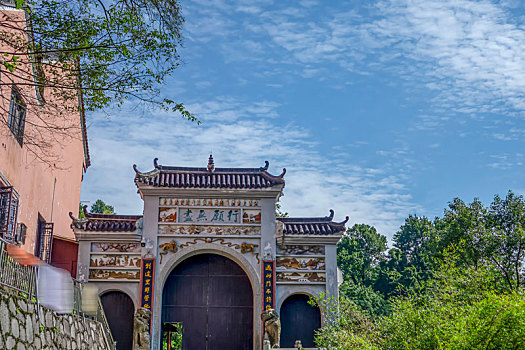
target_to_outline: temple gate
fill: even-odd
[[[182,334],[182,349],[262,349],[262,325],[260,315],[265,308],[274,308],[283,314],[283,342],[282,347],[289,346],[292,338],[302,337],[303,346],[312,342],[314,330],[322,324],[319,311],[303,302],[311,296],[326,292],[334,297],[338,297],[338,275],[336,253],[336,244],[345,230],[346,220],[338,223],[333,221],[333,210],[327,217],[297,218],[276,218],[275,204],[283,192],[285,169],[278,177],[268,172],[268,162],[261,168],[216,168],[211,155],[207,167],[197,168],[163,166],[154,161],[154,170],[147,172],[136,171],[135,183],[144,202],[143,216],[104,215],[87,213],[84,219],[73,218],[73,226],[79,243],[78,278],[98,286],[101,294],[110,291],[119,291],[129,296],[136,307],[143,306],[152,310],[152,349],[162,349],[162,343]],[[302,329],[300,333],[291,332],[289,322],[298,323]]]

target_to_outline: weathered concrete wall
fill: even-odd
[[[26,299],[10,293],[0,288],[0,349],[31,350],[50,349],[67,349],[76,350],[81,349],[98,350],[107,349],[103,335],[102,327],[98,322],[72,315],[58,315],[51,310],[40,306],[40,317],[37,313],[37,304]]]

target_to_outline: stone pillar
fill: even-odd
[[[276,248],[276,226],[275,205],[276,201],[275,198],[263,198],[261,205],[262,216],[261,221],[261,257],[265,260],[275,260]],[[269,258],[265,257],[265,252],[269,252],[268,251],[272,254]],[[270,249],[269,251],[268,246]]]
[[[158,220],[159,200],[159,196],[144,196],[144,206],[143,221],[142,238],[142,242],[146,244],[146,246],[142,248],[142,255],[145,256],[148,252],[152,255],[147,257],[157,258],[157,244]]]
[[[334,244],[325,245],[326,267],[326,291],[328,295],[333,297],[337,300],[339,295],[338,291],[337,274],[337,246]]]
[[[77,273],[77,279],[81,282],[87,282],[89,278],[90,250],[91,252],[91,241],[86,241],[80,240],[79,243],[78,250]]]
[[[158,232],[158,222],[159,200],[159,196],[150,196],[144,195],[143,229],[142,230],[142,241],[145,245],[142,249],[142,257],[155,258],[155,268],[154,289],[156,290],[160,288],[162,291],[163,283],[159,279],[159,264],[157,251],[158,247],[158,240],[157,236]],[[151,331],[153,336],[151,340],[152,342],[152,349],[157,349],[160,345],[160,325],[161,310],[158,306],[162,302],[161,298],[154,298],[152,308],[151,320],[152,326]],[[139,299],[140,297],[140,290],[139,292]]]

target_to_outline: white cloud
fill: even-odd
[[[267,7],[265,12],[249,14],[242,21],[225,29],[222,22],[233,21],[225,10],[219,7],[210,15],[214,22],[218,18],[216,28],[199,24],[199,31],[204,41],[216,35],[247,38],[242,41],[232,39],[230,44],[225,44],[222,49],[226,58],[259,63],[263,70],[274,75],[283,73],[325,79],[330,73],[334,77],[341,77],[341,70],[362,74],[368,74],[386,71],[402,79],[414,89],[424,86],[436,93],[432,101],[435,106],[465,114],[493,113],[511,115],[525,111],[525,32],[522,19],[512,17],[508,11],[515,3],[511,1],[496,3],[485,0],[431,0],[425,1],[403,0],[376,1],[361,8],[346,8],[324,6],[321,12],[317,6],[312,8],[295,6]],[[204,15],[211,8],[199,9]],[[334,63],[341,68],[334,70]]]
[[[270,160],[270,173],[279,174],[283,167],[287,167],[285,195],[282,199],[284,209],[294,216],[326,216],[331,208],[335,210],[337,220],[343,220],[346,215],[350,215],[352,224],[364,222],[374,225],[383,233],[391,236],[409,213],[419,209],[413,202],[399,176],[388,175],[387,169],[351,167],[346,161],[327,158],[316,151],[317,143],[309,131],[296,124],[276,125],[277,119],[257,117],[267,115],[277,115],[278,104],[272,102],[254,103],[241,103],[230,98],[222,98],[200,104],[191,104],[192,110],[207,111],[200,126],[174,116],[170,117],[164,114],[141,116],[130,113],[124,118],[112,118],[108,120],[105,116],[92,116],[94,123],[89,130],[93,166],[88,169],[83,185],[82,199],[92,201],[99,198],[115,206],[118,213],[140,213],[142,205],[133,182],[134,175],[132,164],[136,163],[142,171],[152,170],[152,159],[158,156],[160,165],[205,166],[212,149],[217,167],[261,167],[265,160]],[[237,115],[230,109],[244,105]],[[225,120],[216,116],[227,116]]]

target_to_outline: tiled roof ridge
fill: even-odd
[[[189,167],[169,166],[159,165],[157,157],[153,161],[154,169],[148,172],[140,172],[134,163],[133,168],[136,174],[135,181],[155,186],[170,187],[221,187],[244,188],[251,188],[270,187],[274,185],[285,184],[284,176],[286,173],[286,169],[279,175],[273,175],[268,172],[269,162],[265,160],[265,166],[257,168],[215,168],[212,157],[210,154],[210,161],[207,167]],[[187,178],[179,178],[179,176],[196,176],[200,179]],[[251,177],[241,179],[231,178],[237,176]],[[213,176],[214,180],[210,180]]]
[[[84,218],[80,219],[73,216],[72,212],[69,212],[69,215],[72,220],[71,228],[81,229],[87,231],[121,231],[131,232],[137,230],[137,221],[143,217],[139,215],[128,215],[106,214],[102,214],[84,213],[87,214]]]
[[[284,224],[284,234],[314,234],[327,235],[340,233],[346,229],[346,224],[349,220],[349,216],[346,216],[345,220],[341,222],[333,222],[334,212],[331,208],[330,211],[330,215],[326,217],[305,217],[301,218],[297,217],[279,218],[276,219]]]
[[[325,217],[280,217],[276,219],[280,221],[288,223],[299,222],[330,222],[333,220],[334,214],[334,210],[330,208],[330,215]]]
[[[265,173],[272,177],[277,177],[281,178],[286,174],[286,170],[287,169],[283,168],[283,172],[279,175],[273,175],[267,172],[269,165],[269,161],[265,161],[265,166],[257,168],[219,168],[213,167],[211,171],[209,167],[192,167],[174,166],[170,166],[162,165],[158,164],[158,158],[154,158],[153,162],[154,166],[154,170],[147,172],[140,172],[134,163],[133,167],[136,173],[147,176],[151,176],[156,175],[158,171],[175,172],[191,172],[214,173]]]

